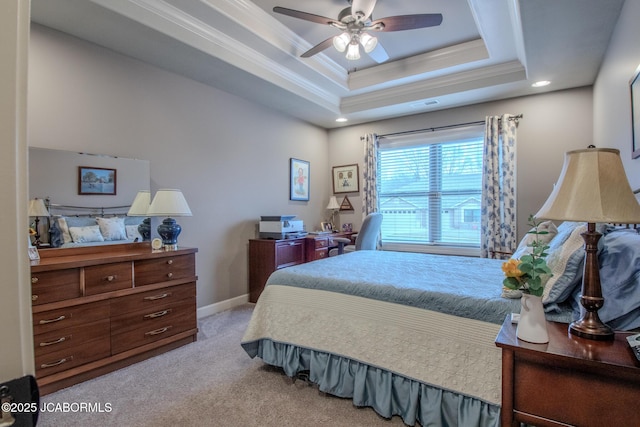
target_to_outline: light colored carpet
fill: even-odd
[[[279,370],[264,364],[260,359],[250,359],[241,347],[240,342],[254,306],[247,304],[200,320],[198,341],[194,343],[117,371],[43,397],[41,402],[51,407],[67,404],[72,409],[84,403],[111,409],[107,412],[48,412],[40,414],[39,427],[56,426],[292,426],[404,426],[400,417],[387,420],[377,415],[371,408],[356,408],[350,399],[342,399],[320,393],[317,388],[299,380],[294,383]]]

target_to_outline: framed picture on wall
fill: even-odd
[[[332,168],[333,182],[333,193],[340,193],[359,192],[359,173],[357,164],[351,164],[353,165],[337,166]]]
[[[116,195],[116,169],[102,168],[95,167],[79,166],[78,171],[78,195]]]
[[[293,158],[290,158],[290,200],[297,201],[309,201],[309,195],[310,165],[308,161],[301,160]]]
[[[632,122],[632,158],[636,158],[640,157],[640,67],[638,67],[635,74],[630,81],[631,100]]]

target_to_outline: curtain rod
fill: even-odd
[[[429,131],[433,131],[452,128],[459,127],[474,125],[478,125],[485,124],[484,120],[478,121],[448,125],[436,127],[428,128],[406,131],[397,132],[388,134],[378,135],[380,137],[385,137],[401,135]],[[509,120],[517,120],[523,117],[523,113],[517,115],[509,117]],[[365,139],[361,136],[361,140]]]

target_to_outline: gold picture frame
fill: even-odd
[[[352,164],[350,165],[336,166],[332,168],[333,188],[333,193],[350,193],[359,192],[359,171],[358,164]]]

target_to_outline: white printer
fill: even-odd
[[[265,239],[279,239],[303,237],[307,234],[304,230],[303,220],[293,220],[296,215],[283,215],[281,216],[261,216],[261,220],[259,224],[259,237]]]

